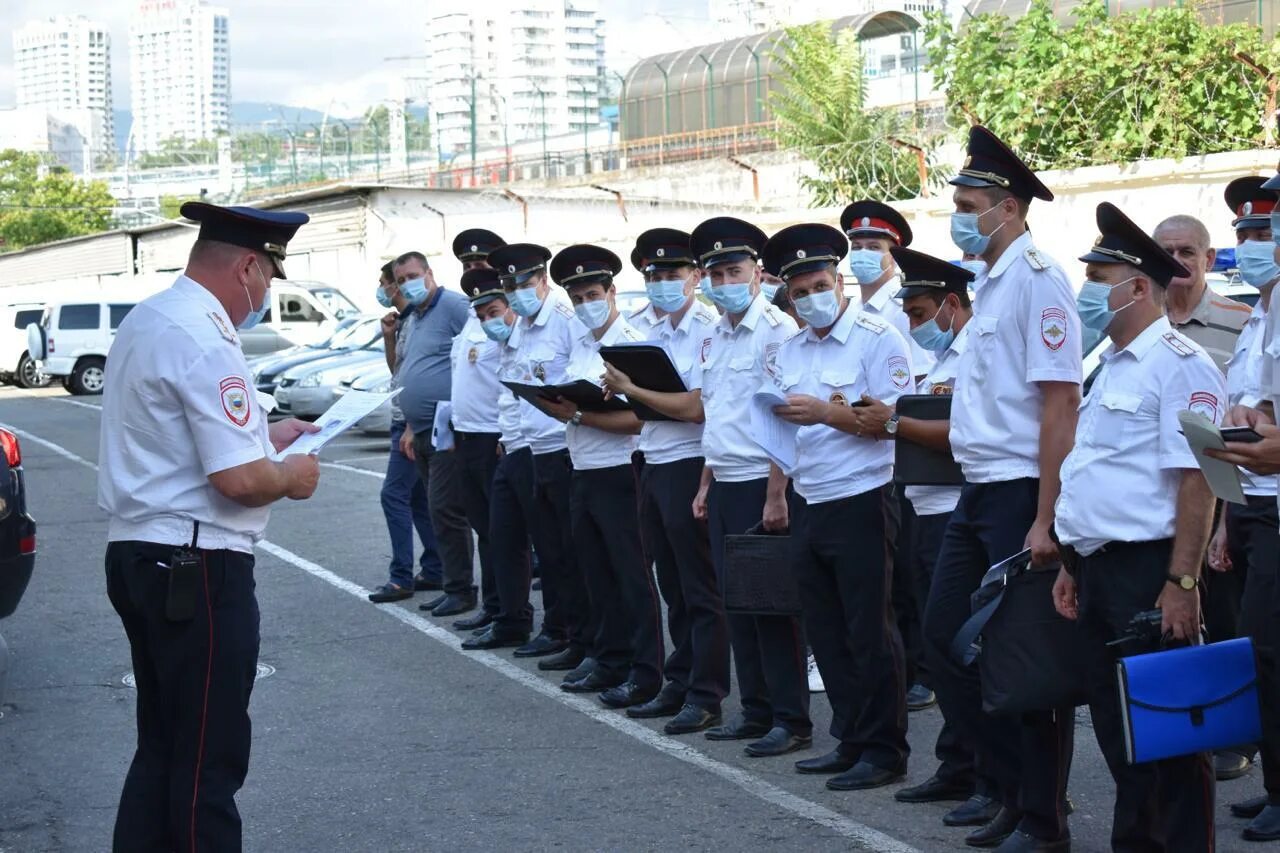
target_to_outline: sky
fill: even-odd
[[[392,0],[223,0],[218,4],[231,10],[232,101],[264,101],[333,111],[347,115],[359,114],[367,104],[390,96],[393,78],[414,74],[413,65],[423,59],[389,61],[385,58],[421,55],[428,1],[420,3]],[[670,50],[674,44],[711,42],[718,39],[706,30],[707,0],[599,0],[606,23],[606,54],[610,69],[623,72],[641,57]],[[15,103],[11,32],[29,20],[61,14],[79,14],[106,24],[112,37],[113,95],[116,110],[128,108],[128,22],[136,0],[0,0],[0,108]]]

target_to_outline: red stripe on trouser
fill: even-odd
[[[191,810],[190,847],[191,853],[196,853],[196,814],[207,717],[207,708],[211,677],[212,662],[214,646],[214,637],[211,600],[210,601],[206,558],[202,551],[201,557],[203,581],[206,600],[206,609],[208,621],[208,653],[205,685],[202,706],[200,732],[197,756],[193,779],[193,794]]]

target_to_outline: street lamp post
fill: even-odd
[[[757,51],[749,45],[744,43],[744,47],[746,48],[753,58],[755,67],[755,86],[756,94],[755,98],[756,106],[756,121],[759,122],[763,121],[763,107],[762,84],[761,58]]]
[[[695,55],[706,65],[708,83],[707,88],[707,105],[708,121],[704,129],[711,130],[715,125],[714,79],[713,65],[709,60],[701,51]]]
[[[296,186],[298,182],[297,149],[297,143],[296,136],[292,130],[286,126],[283,126],[284,132],[289,136],[291,149],[291,165],[292,183]]]
[[[346,170],[346,177],[349,181],[353,173],[352,164],[352,149],[351,130],[349,124],[344,120],[335,118],[334,121],[343,126],[345,138]]]
[[[583,97],[583,136],[584,174],[590,171],[589,138],[589,126],[588,117],[590,109],[588,103],[590,92],[585,86],[581,93]]]
[[[652,61],[651,64],[659,70],[663,77],[664,83],[664,113],[663,132],[664,136],[670,134],[670,111],[669,88],[669,71],[656,61]]]
[[[541,128],[542,143],[544,166],[543,176],[544,180],[549,178],[549,161],[547,145],[547,128],[545,98],[547,93],[534,81],[530,80],[540,98],[540,106]]]
[[[312,127],[317,127],[319,143],[319,168],[321,181],[325,181],[325,136],[326,124],[323,123],[318,126],[313,124]]]
[[[475,187],[477,148],[477,129],[476,125],[477,113],[476,82],[477,76],[473,70],[470,76],[470,168],[471,186]]]

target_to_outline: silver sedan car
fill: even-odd
[[[339,354],[290,368],[281,376],[274,394],[279,414],[307,419],[320,416],[334,403],[336,390],[344,380],[359,374],[380,362],[385,369],[385,358],[382,348],[378,347]]]

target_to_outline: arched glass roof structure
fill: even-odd
[[[620,98],[622,138],[634,139],[752,124],[771,120],[768,93],[782,85],[775,77],[774,51],[785,36],[785,30],[776,30],[729,41],[694,47],[642,59],[627,72]],[[851,28],[861,41],[914,32],[922,26],[921,20],[901,11],[885,11],[839,18],[832,22],[832,32]]]

